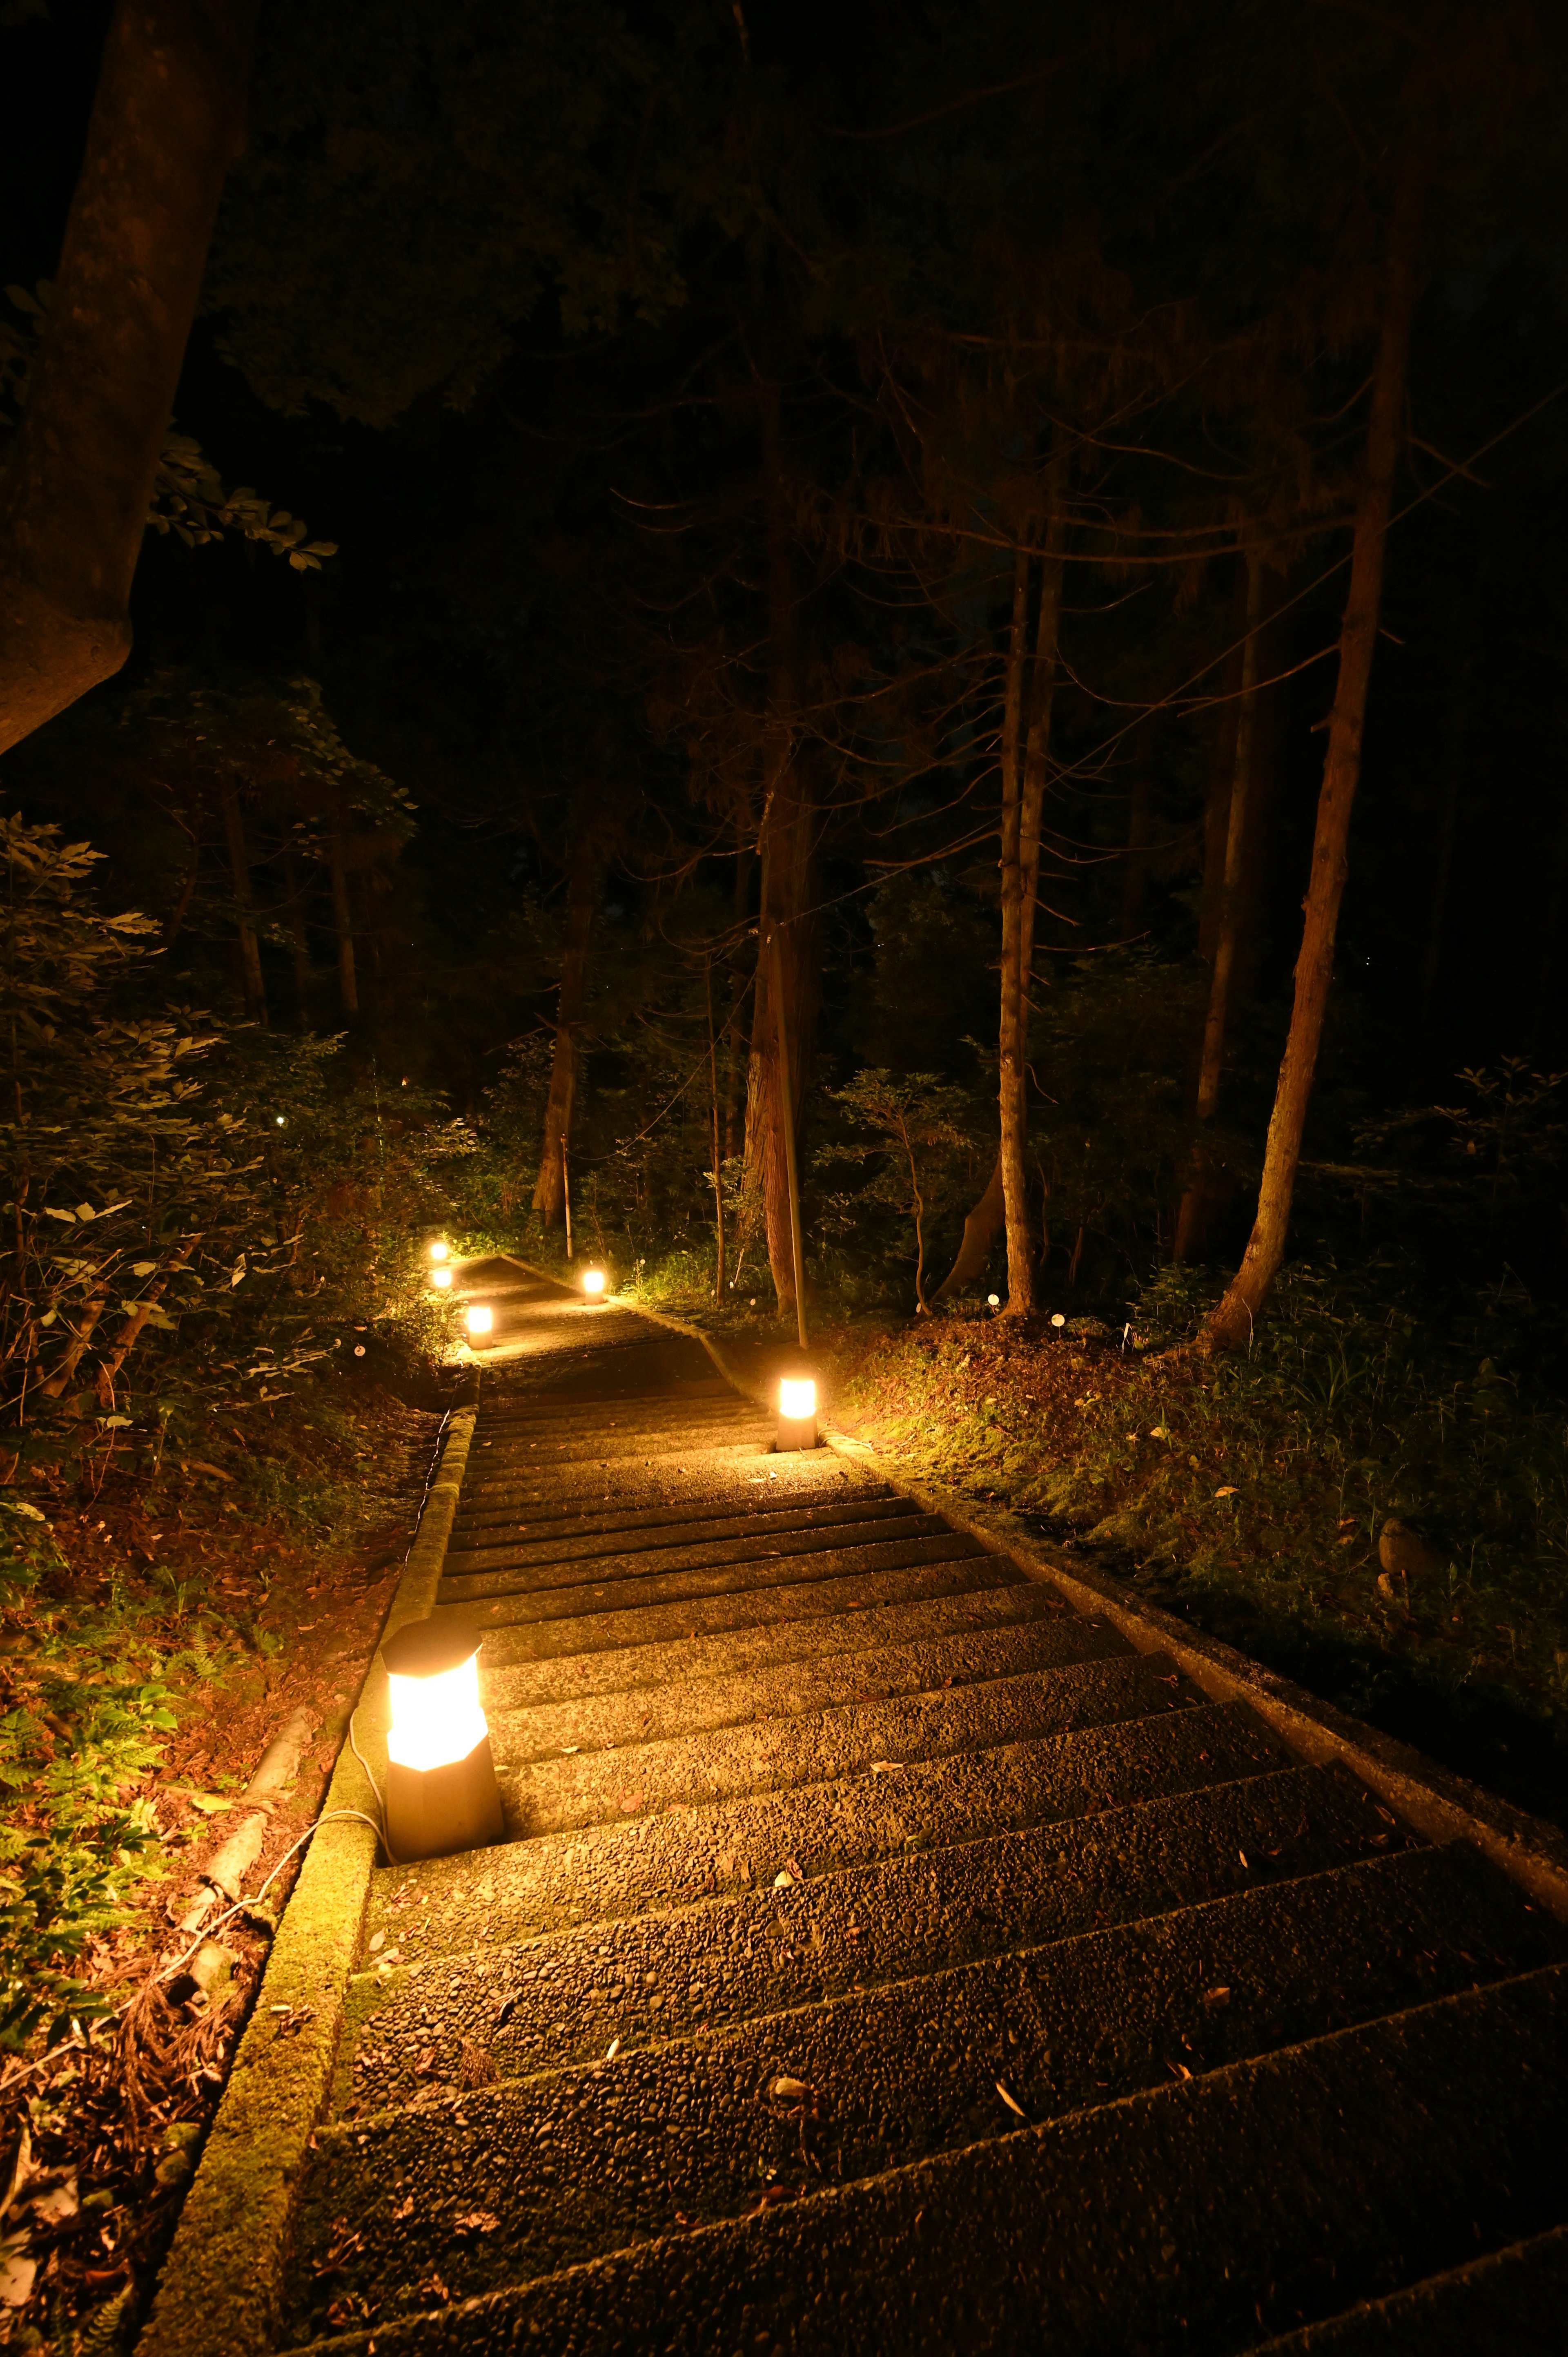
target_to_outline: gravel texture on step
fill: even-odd
[[[622,1604],[615,1609],[569,1611],[541,1620],[532,1598],[502,1598],[463,1605],[463,1613],[486,1631],[501,1631],[514,1656],[521,1645],[533,1660],[603,1651],[740,1629],[763,1628],[897,1603],[992,1588],[1008,1569],[1005,1560],[982,1551],[931,1558],[924,1550],[918,1562],[843,1574],[807,1560],[808,1577],[765,1586],[742,1586],[703,1596],[675,1598],[658,1605]]]
[[[807,1878],[882,1859],[1142,1803],[1171,1802],[1170,1817],[1189,1816],[1200,1846],[1210,1821],[1250,1829],[1255,1797],[1223,1794],[1232,1779],[1283,1778],[1279,1798],[1268,1803],[1278,1841],[1326,1804],[1324,1779],[1292,1763],[1277,1741],[1238,1706],[1219,1706],[1008,1747],[982,1756],[736,1802],[713,1810],[682,1812],[376,1871],[371,1886],[366,1936],[383,1927],[409,1958],[516,1940],[722,1894],[736,1895],[775,1877],[793,1857]],[[1344,1827],[1381,1829],[1369,1795],[1350,1777],[1328,1780]]]
[[[768,1587],[846,1578],[861,1572],[908,1568],[925,1562],[948,1562],[983,1556],[986,1551],[964,1534],[938,1530],[926,1536],[736,1560],[652,1574],[639,1570],[598,1582],[574,1577],[572,1584],[537,1585],[532,1576],[509,1589],[502,1581],[468,1580],[459,1576],[443,1579],[439,1600],[468,1607],[501,1594],[512,1617],[523,1613],[538,1619],[566,1618],[599,1611],[624,1611],[744,1590],[754,1596]],[[582,1566],[567,1566],[576,1576]]]
[[[542,1760],[572,1752],[584,1753],[761,1721],[797,1717],[897,1695],[932,1695],[987,1681],[1112,1657],[1136,1658],[1120,1632],[1064,1613],[1003,1628],[884,1645],[873,1655],[863,1648],[804,1663],[789,1660],[723,1675],[679,1678],[661,1687],[587,1698],[579,1695],[554,1704],[507,1705],[500,1682],[488,1678],[484,1701],[499,1752],[511,1760]]]
[[[1071,1620],[1077,1624],[1110,1636],[1109,1624],[1081,1619],[1053,1588],[1016,1579],[1012,1583],[800,1620],[769,1620],[702,1637],[690,1636],[575,1655],[532,1659],[531,1632],[525,1628],[501,1628],[486,1634],[480,1663],[486,1700],[499,1708],[539,1707],[738,1675],[794,1663],[801,1665],[978,1631]]]
[[[742,1726],[734,1725],[576,1756],[519,1761],[507,1749],[510,1720],[503,1715],[491,1731],[508,1829],[515,1840],[683,1807],[708,1807],[748,1794],[784,1791],[962,1755],[971,1759],[1010,1743],[1196,1707],[1203,1697],[1165,1656],[1130,1654],[1107,1661],[1091,1660],[930,1694],[904,1695]]]
[[[537,1549],[503,1544],[475,1550],[448,1561],[443,1592],[466,1599],[497,1593],[536,1594],[581,1582],[590,1570],[600,1583],[626,1577],[646,1577],[714,1566],[735,1566],[900,1544],[912,1539],[951,1538],[954,1534],[941,1517],[908,1506],[897,1515],[822,1517],[814,1523],[780,1516],[771,1528],[735,1530],[725,1536],[669,1540],[628,1550],[616,1545]]]
[[[772,2344],[873,2357],[1030,2349],[1243,2352],[1259,2335],[1396,2288],[1391,2272],[1420,2273],[1548,2224],[1568,2206],[1568,2149],[1560,2129],[1568,2090],[1568,1967],[1552,1967],[1101,2106],[718,2223],[668,2235],[474,2301],[373,2328],[378,2357],[393,2352],[659,2351],[673,2357]],[[337,2335],[343,2350],[363,2350],[367,2333]]]
[[[488,1509],[483,1516],[456,1526],[448,1550],[448,1563],[457,1568],[456,1558],[474,1545],[488,1547],[515,1541],[521,1560],[561,1561],[581,1553],[592,1555],[608,1552],[606,1542],[613,1537],[617,1554],[740,1536],[764,1537],[776,1532],[809,1529],[829,1522],[873,1522],[908,1517],[909,1501],[892,1496],[848,1494],[816,1502],[693,1516],[680,1507],[665,1505],[606,1512],[585,1508],[575,1515],[521,1518],[506,1509]]]
[[[395,1937],[355,1989],[351,2018],[365,2025],[340,2083],[341,2099],[375,2109],[461,2082],[476,2049],[499,2076],[515,2077],[603,2054],[614,2039],[628,2049],[817,2002],[1018,1948],[1037,1948],[1081,1935],[1098,1925],[1181,1914],[1218,1892],[1252,1890],[1377,1856],[1377,1835],[1321,1807],[1283,1834],[1268,1793],[1246,1820],[1231,1814],[1223,1852],[1212,1839],[1185,1847],[1157,1813],[1114,1812],[1064,1837],[1059,1830],[1003,1836],[779,1889],[768,1884],[746,1896],[565,1933],[534,1945],[400,1969]],[[1484,1923],[1472,1953],[1487,1952]],[[1546,1961],[1518,1950],[1516,1963]]]
[[[477,2083],[426,2110],[397,2112],[333,2134],[314,2167],[299,2225],[301,2249],[318,2258],[332,2238],[332,2214],[345,2204],[355,2223],[356,2253],[338,2274],[301,2273],[316,2295],[295,2329],[318,2328],[345,2286],[383,2315],[419,2302],[412,2288],[438,2263],[456,2297],[569,2266],[693,2222],[744,2214],[768,2184],[800,2196],[822,2183],[868,2176],[1010,2129],[1183,2079],[1552,1961],[1552,1944],[1513,1889],[1472,1856],[1425,1849],[1230,1896],[1186,1910],[905,1978],[871,1989],[774,2008],[718,2036],[698,2034],[500,2087]],[[498,2225],[452,2244],[449,2215],[476,2196]],[[650,2175],[636,2126],[660,2122],[660,2169]],[[395,2216],[415,2171],[423,2198],[411,2217]],[[554,1989],[535,1985],[532,2001],[553,2009]],[[1455,1946],[1455,1917],[1466,1918],[1465,1954]],[[484,2050],[469,2042],[476,2082]]]

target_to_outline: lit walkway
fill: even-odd
[[[501,1848],[376,1876],[331,2124],[321,2129],[303,2190],[285,2346],[395,2352],[1026,2352],[1464,2351],[1559,2349],[1568,2276],[1568,2074],[1559,1932],[1474,1852],[1422,1845],[1348,1775],[1301,1766],[1239,1706],[1213,1706],[1175,1671],[832,1452],[773,1458],[768,1421],[724,1385],[698,1345],[491,1264],[498,1329],[441,1596],[484,1623],[483,1678],[510,1835]]]

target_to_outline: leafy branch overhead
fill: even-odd
[[[308,525],[247,485],[226,490],[219,472],[194,438],[178,431],[171,421],[165,434],[146,525],[163,536],[171,533],[191,548],[234,535],[284,556],[296,572],[320,570],[322,560],[338,554],[338,544],[308,538]],[[31,294],[15,284],[5,288],[10,302],[30,322],[30,335],[0,313],[0,470],[4,466],[6,443],[15,432],[27,398],[37,342],[47,321],[53,288],[41,280]]]

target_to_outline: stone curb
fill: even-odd
[[[1131,1601],[1123,1583],[1047,1551],[1009,1509],[983,1509],[942,1486],[913,1478],[862,1439],[822,1423],[819,1427],[824,1444],[850,1460],[872,1464],[891,1487],[973,1536],[992,1552],[1004,1554],[1031,1577],[1055,1584],[1075,1605],[1109,1620],[1140,1652],[1169,1653],[1211,1700],[1245,1702],[1300,1757],[1315,1766],[1340,1761],[1434,1843],[1463,1839],[1479,1848],[1545,1910],[1568,1921],[1568,1839],[1558,1828],[1430,1760],[1412,1748],[1348,1714],[1156,1606]],[[701,1329],[662,1312],[635,1305],[636,1313],[701,1343],[721,1375],[743,1396],[766,1408],[765,1394],[726,1363],[721,1346]]]
[[[312,1840],[274,1940],[255,2003],[159,2280],[151,2315],[136,2346],[139,2357],[264,2357],[275,2348],[294,2212],[306,2157],[328,2096],[379,1841],[369,1824],[344,1818],[322,1826]],[[427,1616],[435,1598],[475,1424],[472,1407],[454,1412],[403,1573],[381,1631],[381,1642],[404,1622]],[[372,1759],[388,1728],[379,1644],[356,1703],[356,1736]],[[322,1808],[377,1811],[364,1770],[345,1740]]]

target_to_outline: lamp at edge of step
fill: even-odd
[[[390,1695],[386,1817],[388,1848],[403,1864],[491,1845],[503,1837],[504,1824],[487,1721],[478,1698],[477,1659],[482,1638],[478,1626],[460,1615],[405,1623],[382,1646]]]
[[[432,1262],[437,1264],[445,1263],[449,1258],[449,1247],[445,1239],[438,1238],[431,1243],[429,1248],[429,1256]]]
[[[814,1449],[818,1445],[816,1423],[817,1397],[814,1378],[789,1375],[779,1380],[776,1447],[779,1452]]]
[[[607,1280],[605,1271],[596,1267],[589,1267],[584,1271],[581,1280],[584,1293],[590,1302],[602,1301],[606,1291]]]
[[[433,1267],[431,1273],[431,1281],[434,1287],[439,1290],[445,1290],[451,1287],[453,1281],[453,1273],[449,1265],[438,1265]]]
[[[467,1329],[471,1342],[486,1343],[492,1333],[494,1318],[492,1307],[485,1304],[472,1304],[467,1312]]]

